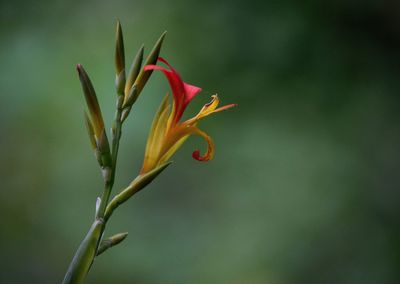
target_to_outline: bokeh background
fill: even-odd
[[[215,159],[207,164],[195,162],[191,157],[192,150],[206,146],[202,140],[193,136],[174,158],[175,163],[149,187],[116,211],[107,230],[106,235],[129,231],[127,241],[98,258],[88,278],[88,283],[266,283],[281,284],[304,283],[400,283],[400,6],[397,0],[282,1],[131,1],[46,1],[2,0],[0,6],[0,170],[1,174],[0,207],[0,283],[60,283],[71,258],[93,219],[95,200],[102,190],[101,177],[89,143],[83,121],[84,102],[74,65],[81,62],[90,74],[98,94],[109,127],[112,118],[115,98],[113,57],[115,22],[119,18],[123,25],[128,65],[142,42],[149,49],[164,29],[169,31],[161,53],[181,72],[185,80],[204,89],[187,111],[187,117],[195,113],[216,91],[224,103],[238,103],[240,107],[205,119],[200,126],[214,138],[217,147]],[[121,188],[134,178],[141,165],[145,143],[153,115],[168,87],[162,75],[155,73],[136,105],[124,128],[116,188]]]

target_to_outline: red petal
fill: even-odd
[[[158,60],[166,64],[170,69],[170,70],[160,66],[154,65],[149,65],[145,66],[144,70],[157,70],[162,71],[167,78],[171,87],[173,94],[175,107],[176,113],[175,111],[175,116],[173,120],[174,124],[178,122],[182,116],[185,109],[190,102],[201,90],[201,88],[185,83],[181,78],[178,72],[163,58],[159,57]]]
[[[202,89],[196,86],[187,84],[188,83],[184,83],[185,95],[185,105],[186,105],[200,92],[201,92]]]
[[[182,101],[182,94],[184,94],[184,87],[183,82],[180,77],[179,74],[173,72],[163,67],[155,65],[146,65],[144,69],[144,70],[148,71],[149,70],[157,70],[162,71],[167,78],[171,87],[172,92],[173,92],[174,100],[177,104],[181,99]]]

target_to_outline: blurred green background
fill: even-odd
[[[60,283],[75,251],[94,217],[95,200],[102,190],[101,177],[89,143],[83,121],[84,101],[75,69],[76,63],[82,63],[90,75],[97,91],[108,127],[113,116],[115,96],[113,59],[115,22],[119,18],[123,24],[128,65],[142,42],[149,49],[164,29],[169,31],[161,53],[181,72],[185,81],[200,86],[204,89],[187,111],[186,116],[196,113],[215,91],[219,93],[223,104],[238,103],[240,107],[205,119],[200,126],[213,137],[216,144],[216,158],[208,163],[198,163],[191,158],[192,150],[206,147],[201,139],[192,136],[174,158],[175,163],[150,186],[118,210],[111,220],[106,235],[126,231],[130,233],[126,241],[97,259],[87,283],[265,283],[282,284],[303,283],[400,283],[400,6],[398,1],[294,1],[178,1],[46,1],[2,0],[0,5],[0,155],[1,159],[0,224],[0,283]],[[139,170],[152,117],[168,87],[161,74],[155,73],[136,105],[124,128],[116,190],[128,184]]]

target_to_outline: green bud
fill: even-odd
[[[140,71],[142,65],[144,50],[144,46],[142,45],[135,57],[130,68],[130,70],[127,79],[125,89],[125,95],[129,95],[128,94],[138,75]]]
[[[100,108],[95,91],[89,77],[84,69],[82,65],[78,64],[77,69],[81,83],[84,94],[88,108],[91,122],[95,136],[99,137],[104,129],[104,124]]]
[[[166,33],[165,31],[160,37],[154,46],[152,50],[146,60],[144,66],[149,65],[155,65],[159,56],[163,41],[165,37]],[[138,94],[140,94],[145,85],[147,81],[150,77],[153,71],[154,70],[150,70],[146,71],[142,68],[135,81],[134,85],[136,85],[137,90]]]
[[[125,59],[124,46],[122,29],[119,21],[117,21],[116,36],[115,58],[116,72],[117,76],[118,76],[123,72],[125,73]],[[124,73],[123,77],[125,77]]]
[[[122,242],[128,235],[128,234],[126,231],[125,233],[121,233],[114,235],[107,239],[102,241],[99,246],[96,256],[98,256],[108,249]]]

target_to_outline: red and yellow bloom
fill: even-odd
[[[201,88],[183,82],[177,71],[163,58],[157,59],[166,64],[169,69],[156,65],[149,65],[145,66],[145,70],[157,70],[162,71],[168,80],[173,94],[172,109],[169,100],[169,95],[167,94],[162,103],[154,119],[149,135],[146,148],[143,166],[141,172],[143,174],[148,172],[160,165],[168,161],[171,157],[190,135],[195,134],[204,138],[208,144],[207,152],[202,156],[198,150],[193,152],[192,157],[200,161],[207,161],[213,158],[214,152],[214,144],[211,138],[204,132],[197,127],[197,122],[208,115],[236,106],[232,104],[217,108],[219,103],[219,99],[217,95],[213,95],[211,101],[205,105],[196,116],[183,122],[179,122],[187,106],[190,102],[201,90]]]

